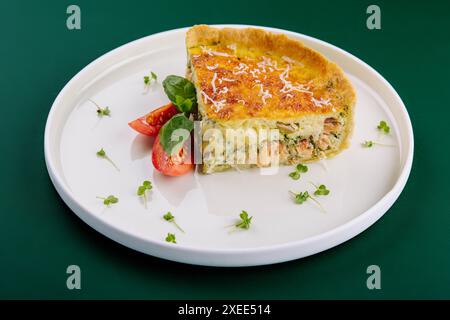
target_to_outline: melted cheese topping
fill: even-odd
[[[194,47],[189,49],[190,61],[193,72],[193,79],[199,91],[203,106],[203,116],[215,120],[240,120],[253,118],[266,119],[294,119],[309,114],[326,114],[332,112],[340,111],[344,109],[339,93],[333,89],[334,85],[332,79],[326,79],[318,68],[306,65],[287,56],[278,56],[269,52],[262,52],[255,49],[243,48],[238,45],[216,45]]]

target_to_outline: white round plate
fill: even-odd
[[[186,63],[185,36],[186,28],[155,34],[124,45],[95,60],[76,75],[58,95],[49,113],[45,134],[45,157],[48,171],[57,191],[65,202],[82,220],[104,235],[130,248],[161,258],[186,263],[213,266],[246,266],[276,263],[301,258],[331,248],[357,235],[378,220],[397,199],[409,176],[413,157],[413,136],[411,123],[405,107],[397,93],[383,77],[362,61],[337,47],[307,36],[283,30],[261,27],[269,31],[286,34],[317,50],[342,67],[356,88],[357,98],[354,132],[350,148],[324,164],[314,163],[309,165],[309,171],[296,182],[287,176],[293,167],[282,167],[276,175],[261,175],[259,168],[241,172],[232,171],[210,175],[190,174],[176,178],[164,177],[154,170],[151,161],[151,141],[128,128],[128,122],[168,102],[160,83],[169,74],[184,75]],[[319,198],[327,213],[322,212],[311,200],[299,206],[293,202],[287,191],[314,191],[309,181],[324,184],[332,191],[329,196]],[[253,218],[250,230],[231,231],[227,226],[235,223],[241,210],[246,210]],[[153,181],[153,189],[149,193],[148,210],[136,194],[136,188],[146,179]],[[148,91],[144,89],[143,79],[151,70],[158,75],[158,84],[152,86]],[[88,99],[111,109],[111,117],[97,118],[95,107]],[[98,158],[95,152],[103,147],[120,169],[120,173],[106,161]],[[387,120],[391,128],[390,135],[380,135],[375,128],[381,119]],[[119,203],[107,208],[96,196],[117,195]],[[182,233],[161,217],[170,210],[178,223],[186,232]],[[364,140],[379,140],[394,147],[376,146],[370,149],[360,146]],[[177,244],[164,242],[168,232],[176,234]]]

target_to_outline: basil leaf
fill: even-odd
[[[196,96],[196,92],[194,84],[190,81],[182,77],[174,75],[170,75],[165,78],[162,84],[165,92],[168,97],[176,106],[179,111],[184,113],[188,115],[196,108],[197,104]]]
[[[180,150],[184,142],[190,137],[190,133],[193,129],[194,123],[183,114],[177,114],[170,119],[161,129],[159,133],[160,143],[165,152],[169,155],[173,155]]]

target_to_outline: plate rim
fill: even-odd
[[[121,51],[145,41],[149,38],[163,37],[168,34],[186,31],[190,27],[183,27],[164,31],[142,37],[124,44],[103,54],[84,67],[71,78],[58,94],[53,103],[48,114],[44,134],[44,153],[46,166],[51,180],[57,192],[69,208],[82,220],[95,230],[105,236],[127,247],[146,254],[165,259],[189,264],[213,266],[248,266],[272,264],[298,259],[327,250],[345,242],[361,233],[381,218],[395,202],[406,185],[412,167],[414,151],[414,139],[412,123],[406,107],[398,93],[388,81],[378,72],[369,65],[352,54],[328,42],[300,33],[278,28],[241,24],[220,24],[210,26],[243,28],[248,27],[260,28],[269,31],[307,39],[320,44],[347,56],[367,69],[387,87],[399,105],[406,124],[406,137],[409,141],[406,151],[404,165],[395,183],[390,190],[386,193],[372,206],[357,216],[338,226],[322,233],[302,239],[283,243],[250,248],[202,248],[180,243],[175,246],[160,240],[148,239],[121,229],[109,222],[100,219],[87,208],[78,202],[72,192],[66,185],[54,163],[51,154],[51,141],[50,130],[54,117],[55,110],[67,92],[77,80],[87,73],[100,62],[116,54]],[[305,254],[298,254],[285,252],[310,246]],[[141,246],[148,244],[148,251]],[[248,259],[248,254],[252,254],[252,259]],[[221,260],[218,264],[213,258]]]

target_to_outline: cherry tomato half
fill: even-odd
[[[145,135],[150,136],[156,136],[163,125],[175,115],[175,114],[180,113],[172,102],[153,111],[148,114],[130,122],[129,126],[138,132]]]
[[[179,176],[187,173],[193,170],[194,166],[191,155],[186,145],[181,148],[175,155],[169,156],[164,150],[160,143],[159,135],[157,136],[154,142],[152,153],[152,162],[154,166],[157,170],[165,175],[172,176]]]

